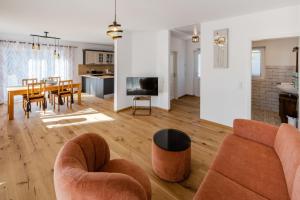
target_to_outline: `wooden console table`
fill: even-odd
[[[136,111],[139,110],[149,110],[149,114],[147,115],[151,115],[151,96],[137,96],[133,98],[133,103],[132,110],[133,110],[132,114],[135,115],[136,115]],[[137,104],[137,101],[147,101],[149,102],[149,106],[139,106],[135,105]]]

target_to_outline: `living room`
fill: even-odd
[[[256,199],[283,199],[300,200],[300,136],[296,123],[276,126],[252,120],[252,59],[251,54],[253,41],[273,40],[281,38],[300,38],[300,5],[298,0],[240,1],[178,1],[123,1],[93,0],[88,4],[78,1],[31,1],[22,2],[11,0],[1,2],[0,11],[0,193],[0,199],[56,199],[60,200],[83,199],[142,200],[179,199],[209,200]],[[185,31],[187,26],[190,33],[179,48],[174,43],[174,31]],[[183,47],[186,61],[176,60],[178,68],[171,68],[170,55],[175,51],[181,52]],[[200,50],[201,54],[200,65],[191,56],[191,52]],[[171,77],[175,74],[180,80],[175,83],[180,95],[174,97],[174,82]],[[292,86],[298,98],[299,81],[295,81]],[[188,50],[188,44],[193,44],[199,48]],[[192,80],[193,76],[201,79],[201,84]],[[290,54],[299,55],[297,49]]]

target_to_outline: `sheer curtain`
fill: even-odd
[[[2,41],[0,44],[0,103],[3,103],[7,98],[7,87],[14,86],[18,86],[22,84],[22,79],[29,78],[36,78],[39,80],[46,78],[50,76],[59,76],[63,79],[73,79],[73,73],[75,62],[75,52],[74,48],[70,47],[60,47],[59,51],[60,53],[60,58],[56,58],[54,55],[55,48],[52,46],[41,46],[40,50],[33,50],[30,44],[17,42],[15,43]]]

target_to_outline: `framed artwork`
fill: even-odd
[[[228,68],[228,37],[229,29],[220,29],[222,30],[218,30],[214,31],[214,67],[217,68]]]

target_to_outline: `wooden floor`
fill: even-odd
[[[109,144],[112,158],[120,157],[131,160],[143,168],[148,174],[151,180],[153,195],[153,200],[167,200],[184,199],[191,200],[208,169],[220,144],[225,136],[232,132],[229,128],[199,120],[199,98],[187,96],[172,102],[172,110],[169,112],[154,108],[152,116],[132,116],[130,110],[119,113],[114,113],[112,100],[103,100],[88,96],[83,96],[83,105],[74,104],[73,111],[62,108],[60,113],[53,113],[50,108],[44,116],[33,104],[33,111],[29,120],[25,118],[20,105],[16,105],[15,120],[8,121],[6,105],[0,106],[0,200],[55,200],[53,185],[53,164],[58,151],[66,141],[78,135],[89,132],[93,132],[103,136]],[[153,133],[164,128],[174,128],[182,130],[192,137],[192,166],[190,178],[180,183],[170,183],[162,181],[153,174],[151,166],[151,144]]]

